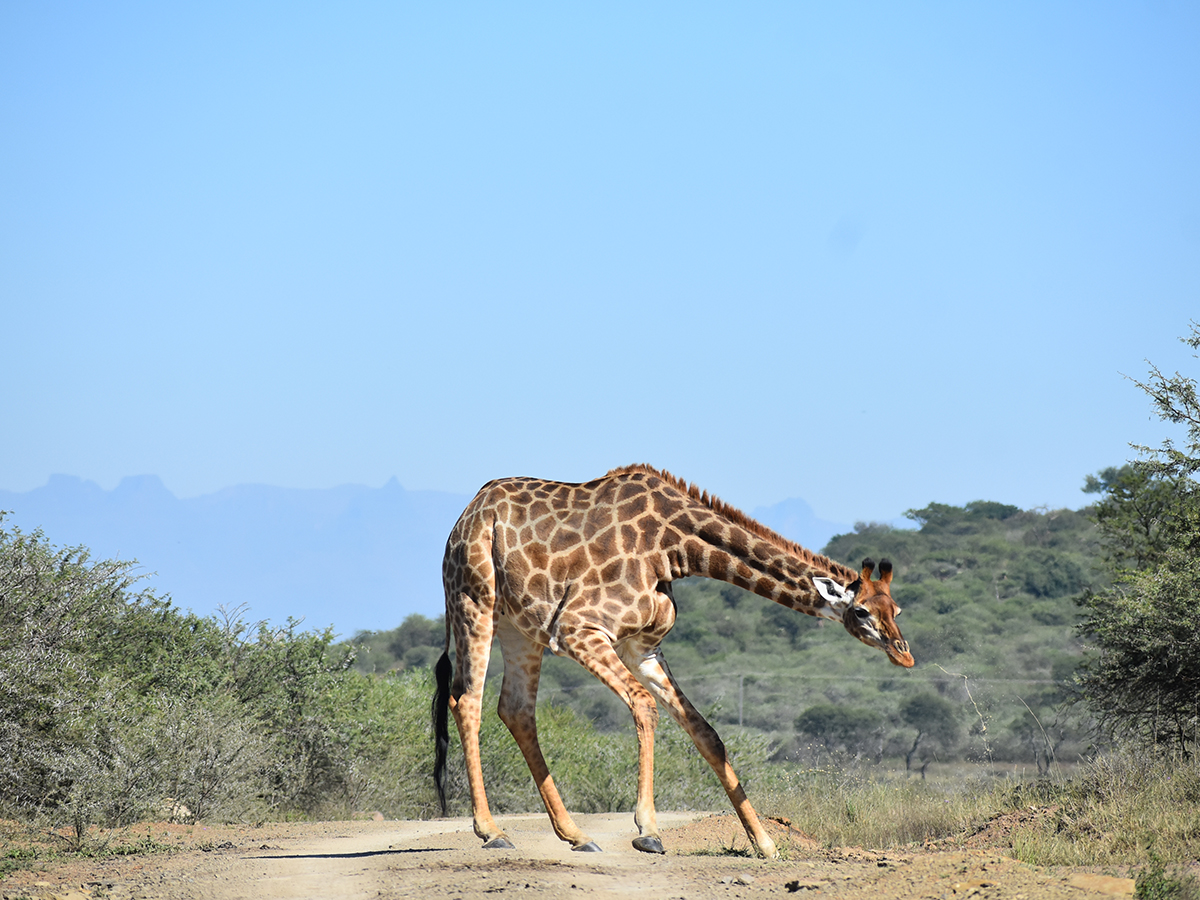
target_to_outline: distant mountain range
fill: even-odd
[[[247,619],[283,624],[289,616],[304,620],[305,629],[332,626],[346,638],[361,630],[393,629],[409,614],[439,615],[443,606],[440,567],[446,537],[470,497],[453,493],[405,490],[395,478],[379,488],[353,485],[311,490],[245,484],[196,498],[178,499],[153,474],[125,478],[111,492],[74,476],[55,475],[42,487],[21,493],[0,490],[0,510],[5,510],[4,526],[30,531],[41,527],[50,543],[60,546],[85,545],[94,559],[136,559],[150,577],[146,583],[179,606],[204,615],[245,605]],[[818,519],[804,500],[792,499],[750,512],[757,520],[807,547],[819,551],[834,534],[849,531],[850,527]]]

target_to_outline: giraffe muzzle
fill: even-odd
[[[898,639],[889,643],[886,647],[886,652],[889,658],[892,663],[906,668],[910,668],[915,665],[915,661],[910,652],[908,643],[902,639]]]

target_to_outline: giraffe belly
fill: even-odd
[[[501,612],[519,632],[532,641],[543,646],[552,646],[551,627],[554,617],[555,605],[547,601],[529,600],[516,600],[509,598],[503,598],[501,604]]]
[[[500,597],[499,611],[517,630],[534,643],[547,647],[558,656],[566,655],[562,645],[564,635],[584,630],[598,631],[605,635],[614,645],[632,641],[640,645],[655,646],[669,631],[674,621],[674,603],[668,594],[656,591],[639,594],[612,590],[583,592],[566,588],[558,601],[541,597]]]

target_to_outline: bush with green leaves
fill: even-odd
[[[446,645],[445,621],[443,616],[429,618],[418,613],[409,614],[397,628],[381,631],[359,631],[343,647],[353,650],[355,656],[353,665],[357,670],[366,674],[382,674],[392,671],[402,671],[416,667],[432,668]]]
[[[53,826],[74,829],[69,841],[79,845],[92,822],[124,823],[136,817],[150,801],[146,762],[141,757],[140,720],[126,708],[120,679],[111,676],[102,660],[106,652],[96,637],[121,634],[121,619],[153,610],[158,602],[147,592],[135,592],[134,564],[110,561],[92,563],[85,548],[53,548],[39,531],[28,534],[4,528],[0,519],[0,780],[5,786],[0,813],[27,818],[46,818]]]
[[[1200,607],[1195,600],[1200,594],[1200,533],[1192,533],[1187,545],[1167,549],[1156,566],[1122,575],[1115,590],[1103,595],[1091,595],[1084,600],[1088,614],[1082,626],[1098,648],[1081,675],[1080,688],[1108,732],[1137,738],[1149,744],[1169,747],[1188,755],[1200,742]]]
[[[913,741],[905,756],[906,771],[911,770],[914,757],[922,762],[921,774],[924,778],[929,763],[940,756],[944,759],[952,757],[961,736],[961,727],[958,721],[956,707],[947,700],[931,692],[923,692],[911,697],[900,706],[900,714],[905,723],[915,730]]]
[[[333,650],[333,632],[303,632],[294,621],[279,629],[245,624],[236,613],[220,621],[184,612],[139,585],[135,561],[92,561],[84,548],[56,548],[40,533],[4,528],[0,519],[0,784],[0,814],[33,823],[79,847],[89,840],[89,828],[117,829],[147,815],[161,815],[165,797],[203,818],[238,818],[351,810],[370,789],[362,770],[390,752],[386,740],[397,730],[378,715],[383,694],[374,682],[349,670],[351,654]]]
[[[1143,455],[1123,468],[1106,470],[1088,482],[1087,488],[1103,495],[1096,512],[1114,579],[1111,589],[1086,593],[1080,601],[1085,613],[1079,629],[1093,647],[1079,680],[1080,697],[1090,706],[1107,732],[1190,755],[1200,740],[1200,622],[1196,601],[1200,592],[1200,490],[1200,408],[1195,379],[1176,373],[1169,377],[1153,366],[1148,382],[1135,382],[1150,396],[1157,412],[1166,422],[1185,425],[1188,433],[1181,447],[1168,438],[1159,448],[1139,447]],[[1200,350],[1200,326],[1193,322],[1186,344]]]
[[[199,819],[238,820],[299,816],[343,817],[356,811],[377,810],[395,818],[437,815],[428,710],[433,688],[429,670],[419,664],[377,676],[353,669],[354,647],[335,643],[332,631],[303,631],[294,620],[280,628],[245,622],[237,610],[218,619],[186,614],[138,585],[134,562],[92,561],[84,548],[56,549],[40,534],[0,529],[0,780],[0,813],[62,837],[73,850],[107,839],[104,835],[147,816],[158,818],[184,807]],[[632,810],[637,780],[629,775],[638,753],[627,710],[620,729],[601,735],[583,715],[560,703],[542,703],[538,715],[544,749],[565,798],[576,811]],[[724,795],[714,775],[676,724],[665,720],[658,740],[659,801],[673,808],[703,808],[722,804]],[[483,721],[484,767],[496,812],[540,811],[541,802],[519,749],[493,711]],[[767,781],[765,739],[746,733],[726,742],[747,783]],[[452,808],[465,813],[469,803],[460,760],[452,755],[448,781]],[[437,625],[424,619],[391,638],[412,638],[401,658],[428,644]],[[496,678],[488,695],[494,708]]]
[[[883,751],[884,717],[877,711],[867,708],[820,703],[810,707],[795,720],[795,731],[812,741],[818,742],[826,752],[847,754],[857,759],[865,755],[880,757]]]

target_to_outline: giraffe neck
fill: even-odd
[[[728,582],[798,611],[840,621],[845,608],[854,599],[843,590],[858,579],[859,573],[791,542],[740,511],[670,473],[644,465],[635,465],[613,470],[599,482],[616,499],[618,517],[637,522],[660,551],[665,551],[666,580],[694,574]],[[650,497],[648,503],[642,501],[643,491]],[[647,511],[647,518],[637,518]]]
[[[709,515],[696,522],[691,534],[684,539],[680,563],[681,574],[708,577],[735,585],[794,610],[815,616],[841,621],[848,600],[842,596],[845,587],[858,578],[857,573],[825,557],[814,554],[769,532],[765,536],[710,510]]]

